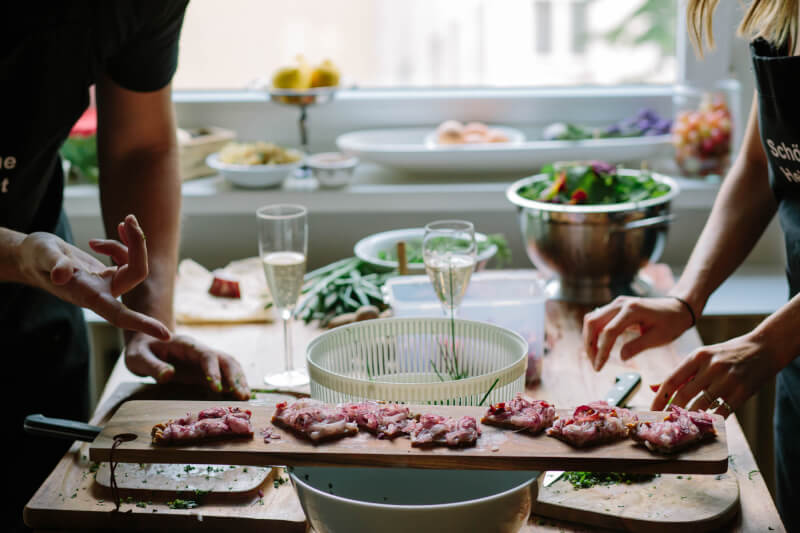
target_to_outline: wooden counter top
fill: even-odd
[[[587,309],[573,304],[552,301],[547,304],[547,336],[550,349],[545,357],[541,382],[527,391],[530,396],[551,401],[558,405],[568,406],[599,398],[608,390],[616,375],[626,371],[636,371],[642,375],[642,385],[628,404],[638,408],[649,408],[653,395],[648,385],[661,382],[687,353],[702,345],[697,330],[691,329],[670,345],[649,350],[624,363],[620,361],[617,346],[602,371],[598,373],[593,370],[584,352],[580,333],[582,318]],[[282,326],[277,323],[228,326],[206,326],[180,327],[179,332],[189,334],[214,347],[235,355],[241,362],[251,387],[264,388],[262,377],[267,373],[282,370]],[[731,471],[735,473],[740,489],[741,511],[728,531],[784,531],[775,505],[761,476],[756,474],[758,467],[735,416],[730,416],[726,423]],[[129,373],[120,357],[113,371],[100,402],[107,405],[120,399],[112,395],[128,382],[147,382]],[[322,332],[315,327],[294,323],[293,328],[296,366],[304,364],[305,347],[310,340]],[[532,518],[522,531],[583,531],[585,527]]]

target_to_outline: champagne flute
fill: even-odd
[[[281,388],[303,385],[309,382],[308,374],[303,369],[294,369],[290,329],[291,321],[301,290],[305,273],[308,235],[307,208],[297,205],[277,204],[260,207],[256,212],[258,224],[259,253],[274,306],[283,321],[285,367],[283,372],[265,376],[264,381],[271,386]]]
[[[476,261],[476,244],[473,223],[461,220],[443,220],[429,223],[425,227],[422,247],[425,269],[432,282],[434,290],[442,304],[445,312],[450,318],[454,318],[466,292]]]

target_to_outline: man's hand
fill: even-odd
[[[239,400],[246,400],[250,398],[250,392],[246,378],[239,364],[233,357],[208,347],[187,336],[178,335],[167,341],[162,341],[142,333],[135,333],[128,337],[125,352],[125,360],[127,368],[137,375],[154,377],[158,383],[176,382],[201,384],[214,392],[231,394]]]
[[[37,232],[26,236],[19,245],[18,256],[18,267],[25,282],[33,286],[43,289],[68,302],[91,309],[114,325],[126,330],[143,332],[163,340],[169,339],[171,334],[166,326],[157,320],[127,308],[116,297],[131,290],[145,279],[148,273],[147,254],[144,236],[135,217],[131,214],[117,227],[121,242],[109,240],[94,240],[89,243],[96,252],[111,256],[117,267],[108,267],[90,255],[49,233]]]

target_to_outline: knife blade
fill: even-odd
[[[618,406],[623,406],[627,399],[631,397],[639,387],[641,383],[641,376],[637,373],[633,372],[629,372],[617,376],[615,379],[615,385],[606,393],[604,398],[609,405]],[[548,487],[554,483],[564,475],[565,471],[548,471],[544,473],[543,486]]]
[[[24,430],[26,433],[40,436],[60,438],[70,440],[78,440],[88,442],[92,442],[100,433],[102,428],[85,423],[71,420],[47,417],[40,414],[33,414],[26,417],[24,421]]]

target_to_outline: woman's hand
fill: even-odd
[[[621,348],[621,360],[627,360],[644,350],[670,342],[679,336],[692,325],[692,316],[688,309],[678,299],[670,297],[656,298],[639,298],[620,296],[610,303],[585,314],[583,321],[583,338],[585,349],[595,370],[599,371],[609,358],[610,352],[617,338],[628,328],[638,327],[641,335],[625,344]]]
[[[705,410],[716,405],[716,413],[727,417],[731,412],[739,407],[768,380],[776,375],[784,365],[776,355],[767,342],[757,335],[751,333],[719,344],[707,346],[696,350],[684,359],[677,369],[661,385],[652,404],[652,410],[663,410],[672,397],[671,403],[680,406],[687,406],[691,410]]]
[[[148,274],[147,252],[144,235],[135,217],[129,214],[118,226],[120,241],[97,239],[90,241],[90,246],[97,252],[111,257],[117,266],[108,267],[92,256],[52,234],[40,232],[29,234],[21,242],[17,253],[19,270],[25,283],[47,291],[64,300],[85,308],[91,309],[114,325],[126,330],[143,332],[160,339],[170,339],[170,333],[167,327],[157,320],[127,308],[117,297],[131,290],[144,280]]]
[[[134,373],[141,376],[152,376],[158,383],[177,382],[195,384],[200,384],[217,393],[228,393],[240,400],[250,399],[250,392],[246,378],[239,363],[231,356],[206,346],[187,336],[177,335],[165,342],[142,333],[135,333],[128,336],[125,352],[126,367]]]

